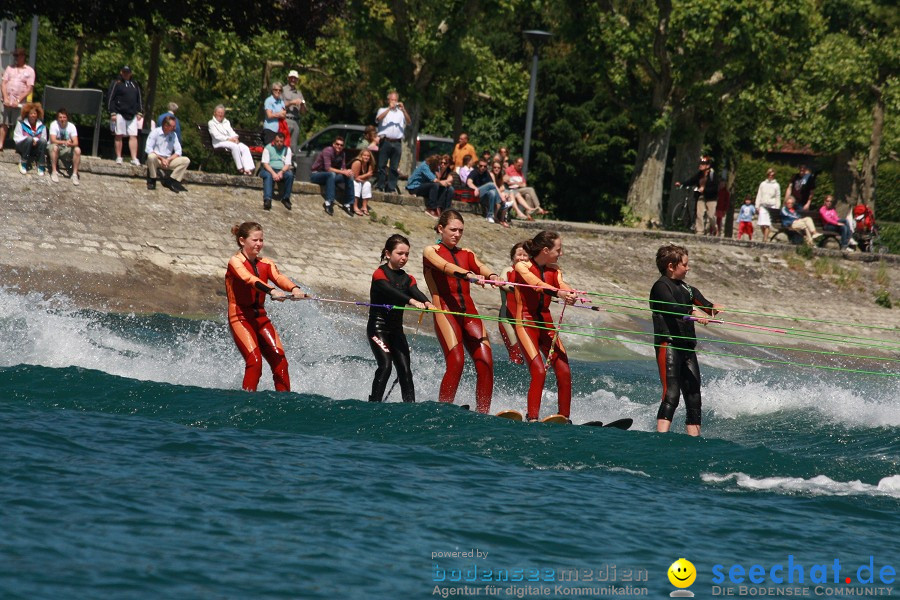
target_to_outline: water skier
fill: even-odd
[[[493,389],[493,364],[491,347],[482,320],[477,317],[478,313],[470,294],[471,282],[483,286],[485,279],[500,280],[498,276],[482,263],[471,250],[457,246],[463,234],[464,224],[462,216],[455,209],[442,212],[435,228],[440,237],[439,243],[425,247],[423,265],[424,275],[435,306],[442,310],[467,314],[472,316],[434,314],[435,331],[446,359],[446,371],[442,379],[439,395],[440,402],[454,402],[464,363],[463,345],[472,358],[476,371],[476,409],[483,414],[489,412]]]
[[[290,383],[287,358],[279,337],[267,315],[264,305],[267,296],[276,301],[283,301],[289,297],[284,291],[289,292],[291,298],[298,299],[309,297],[295,284],[280,272],[273,261],[259,256],[264,244],[262,225],[255,222],[245,222],[231,229],[240,249],[229,261],[226,273],[226,284],[229,326],[233,338],[245,361],[245,371],[242,388],[247,391],[256,391],[261,376],[263,357],[269,363],[273,374],[275,389],[279,391],[290,391]],[[267,285],[268,280],[274,282],[277,287]]]
[[[403,328],[403,311],[370,306],[367,328],[367,339],[378,364],[368,401],[379,402],[383,400],[385,387],[390,377],[392,365],[396,366],[403,402],[415,402],[415,394],[410,363],[410,350]],[[409,258],[410,245],[407,238],[396,233],[387,239],[381,255],[382,265],[373,273],[370,291],[370,304],[409,305],[422,309],[435,307],[417,286],[415,278],[402,270]]]
[[[516,364],[523,364],[524,360],[521,347],[517,337],[513,320],[516,312],[515,293],[515,287],[510,285],[499,285],[501,303],[499,313],[498,328],[508,352],[511,361]],[[513,275],[515,265],[519,262],[526,262],[530,259],[523,247],[525,242],[519,242],[512,247],[510,251],[511,266],[506,269],[503,274],[503,281],[509,281]]]
[[[538,419],[542,394],[546,377],[546,366],[542,354],[547,357],[547,364],[552,363],[558,386],[558,413],[569,419],[571,398],[571,376],[567,354],[560,340],[549,309],[550,302],[556,296],[571,306],[575,301],[576,295],[563,279],[557,262],[562,255],[562,240],[558,233],[550,231],[542,231],[531,240],[524,242],[523,248],[531,260],[516,263],[514,267],[515,272],[512,281],[542,288],[515,286],[516,333],[531,374],[531,381],[527,397],[527,421],[534,421]]]
[[[686,431],[688,435],[699,436],[701,428],[701,378],[695,350],[696,342],[694,319],[703,324],[708,322],[708,317],[722,311],[722,307],[710,302],[695,288],[685,283],[684,278],[690,269],[687,249],[676,245],[666,245],[659,248],[656,255],[656,265],[661,275],[651,288],[650,297],[657,363],[662,387],[662,399],[657,416],[657,432],[668,432],[681,394],[684,398],[686,407]]]

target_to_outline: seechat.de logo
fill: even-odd
[[[667,573],[670,583],[678,589],[671,592],[669,597],[694,597],[694,593],[685,588],[690,587],[696,579],[697,573],[695,566],[685,558],[678,558],[669,568]]]

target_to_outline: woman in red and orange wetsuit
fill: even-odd
[[[267,315],[264,305],[266,295],[277,301],[283,301],[288,297],[282,290],[289,292],[294,299],[308,298],[289,278],[280,273],[275,264],[270,260],[259,256],[264,244],[262,225],[254,222],[247,222],[232,227],[232,232],[241,250],[230,259],[226,273],[229,326],[234,340],[246,363],[242,387],[246,391],[256,391],[262,372],[262,358],[266,360],[272,369],[275,387],[279,391],[290,391],[288,364],[280,339]],[[271,280],[279,287],[271,287],[266,283]]]
[[[515,315],[516,311],[515,292],[515,286],[507,285],[499,285],[501,302],[499,312],[498,328],[507,350],[511,361],[516,364],[524,364],[522,352],[515,329]],[[519,242],[512,247],[510,253],[511,266],[506,269],[502,276],[504,281],[509,281],[513,276],[515,264],[519,262],[528,262],[530,258],[524,249],[524,242]]]
[[[543,231],[524,243],[524,248],[531,260],[515,263],[512,282],[536,287],[515,286],[516,333],[531,374],[531,381],[527,397],[527,420],[532,421],[537,420],[546,376],[545,364],[542,354],[548,356],[556,375],[558,390],[558,413],[568,418],[570,414],[571,392],[571,377],[567,354],[558,336],[549,308],[553,297],[561,298],[568,304],[573,304],[576,296],[571,287],[565,283],[557,263],[562,254],[562,240],[557,232]]]
[[[470,283],[476,283],[483,286],[485,279],[499,280],[498,276],[477,259],[473,251],[457,246],[463,234],[464,225],[462,216],[455,210],[443,211],[435,228],[441,239],[437,244],[425,248],[423,270],[428,289],[432,295],[432,303],[440,310],[473,315],[479,314],[470,296]],[[453,402],[463,370],[465,347],[474,362],[477,376],[476,391],[476,409],[483,414],[489,412],[493,388],[493,364],[491,347],[482,321],[474,317],[436,313],[434,317],[435,331],[445,356],[446,370],[440,386],[439,397],[440,402]]]

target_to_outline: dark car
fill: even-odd
[[[295,161],[297,165],[297,177],[302,181],[309,181],[312,165],[318,155],[323,149],[332,144],[337,136],[343,136],[345,141],[345,152],[349,162],[360,153],[359,145],[362,140],[365,127],[361,125],[343,124],[333,124],[314,134],[299,147]],[[421,134],[417,136],[415,162],[418,163],[420,159],[433,154],[451,154],[453,149],[454,141],[449,138]]]

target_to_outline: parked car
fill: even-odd
[[[319,153],[325,148],[331,145],[337,136],[343,136],[345,141],[345,152],[349,161],[355,158],[361,150],[357,147],[362,139],[365,127],[361,125],[345,124],[333,124],[314,134],[299,147],[295,161],[297,165],[297,177],[302,181],[309,181],[312,165]],[[432,154],[451,154],[455,142],[449,138],[423,134],[418,134],[416,142],[416,151],[415,162],[418,163],[423,158]],[[402,179],[408,175],[401,174]]]

